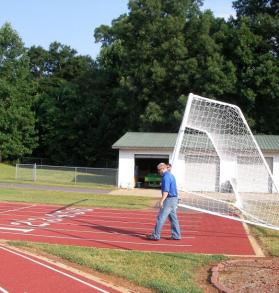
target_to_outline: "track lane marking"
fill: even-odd
[[[93,213],[91,214],[87,213],[85,214],[80,216],[79,218],[84,220],[91,219],[92,219],[93,216],[96,220],[97,221],[103,220],[104,221],[110,221],[116,219],[119,221],[121,221],[125,222],[125,219],[127,222],[131,222],[128,220],[132,218],[130,217],[122,217],[110,215],[102,215],[104,216],[97,215]],[[195,219],[188,218],[190,219],[186,219],[182,217],[182,219],[180,219],[180,222],[184,222],[201,223],[202,221],[203,220],[199,218]],[[33,218],[34,217],[45,217],[49,215],[51,213],[45,212],[36,212],[32,211]],[[135,218],[139,220],[145,220],[144,224],[149,222],[146,222],[146,217],[140,217],[133,215],[133,218]],[[22,216],[22,217],[30,215],[30,210],[29,213],[17,213],[18,216]],[[150,219],[156,218],[156,216],[149,216]],[[6,212],[2,212],[4,213],[8,213],[8,211]],[[138,223],[143,223],[142,221]],[[12,215],[14,214],[9,214]],[[1,215],[1,211],[0,213]]]
[[[102,234],[109,234],[114,233],[122,235],[146,235],[146,233],[123,233],[115,231],[99,231],[98,228],[94,230],[88,230],[74,229],[56,228],[51,227],[47,228],[40,228],[40,230],[45,230],[53,232],[57,232],[61,231],[66,232],[79,232],[83,233]],[[107,230],[120,229],[128,229],[131,227],[112,227],[106,226],[105,228],[109,229]],[[183,230],[183,232],[192,233],[198,233],[198,231],[192,230]],[[146,231],[146,229],[144,228],[133,228],[133,230],[142,230]],[[91,226],[91,228],[95,228],[93,227]],[[186,238],[189,236],[185,236]]]
[[[27,236],[32,236],[44,238],[64,239],[78,240],[81,241],[92,241],[96,242],[113,243],[133,244],[138,245],[161,246],[180,247],[186,247],[193,246],[190,244],[174,244],[172,241],[172,244],[158,243],[159,241],[155,243],[151,243],[147,241],[145,242],[121,241],[123,240],[108,240],[104,239],[88,238],[73,237],[65,236],[57,236],[47,235],[35,234],[29,233],[31,234],[23,234]],[[5,234],[9,233],[10,234],[21,235],[20,233],[6,232],[1,232],[0,230],[0,234]],[[191,239],[195,239],[196,237],[192,236],[194,237],[189,236],[188,238]]]
[[[60,274],[74,280],[83,284],[94,289],[98,290],[99,292],[106,293],[110,293],[110,292],[93,285],[74,276],[59,270],[55,268],[41,262],[24,255],[18,252],[12,250],[5,247],[0,246],[0,249],[10,252],[12,254],[14,254],[30,261],[46,268],[50,270]]]
[[[19,228],[5,227],[1,227],[0,225],[0,230],[4,230],[17,231],[21,232],[26,233],[33,231],[35,229],[27,229]]]
[[[8,210],[4,211],[1,211],[0,214],[3,214],[14,211],[17,211],[30,208],[35,206],[37,205],[29,205],[31,206],[26,206],[18,208]]]
[[[8,291],[1,287],[0,288],[0,292],[5,293],[10,293]]]
[[[28,227],[35,228],[42,231],[46,230],[51,231],[67,231],[72,232],[99,233],[110,233],[113,231],[99,231],[98,227],[100,226],[96,224],[88,225],[82,225],[83,228],[87,229],[90,228],[90,230],[85,230],[79,229],[81,226],[78,224],[74,224],[65,222],[63,223],[55,223],[55,227],[52,226],[48,227],[27,226],[25,225],[21,226],[17,226],[17,228],[14,228],[14,225],[6,224],[2,224],[1,227],[5,227],[9,228],[12,227],[15,229],[25,229]],[[132,227],[122,226],[105,226],[106,229],[111,230],[115,229],[122,230],[130,230],[132,229],[134,231],[143,230],[144,234],[148,233],[150,229],[146,229],[146,227],[136,227],[130,226]],[[197,233],[201,231],[196,230],[192,230],[188,228],[189,229],[183,229],[183,232],[188,233]],[[64,226],[62,225],[67,226],[64,228],[58,226]],[[180,227],[184,227],[186,226],[180,225]]]

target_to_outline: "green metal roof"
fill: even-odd
[[[279,135],[255,135],[255,138],[259,146],[262,150],[271,151],[276,150],[274,151],[278,151],[279,149]]]
[[[175,144],[177,133],[160,133],[140,132],[127,132],[127,133],[123,135],[120,139],[113,144],[112,148],[118,149],[119,148],[173,148]]]
[[[118,140],[112,145],[112,149],[123,149],[144,148],[174,148],[176,140],[177,133],[162,133],[140,132],[127,132]],[[257,141],[261,150],[266,151],[279,151],[279,135],[255,135],[255,138]]]

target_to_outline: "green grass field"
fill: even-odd
[[[80,193],[59,191],[47,190],[34,190],[30,189],[10,188],[2,189],[0,191],[0,201],[15,202],[35,203],[44,204],[51,204],[66,205],[86,199],[88,199],[82,203],[83,206],[120,208],[131,209],[143,209],[148,208],[154,206],[156,199],[150,197],[132,196],[119,196],[104,194],[94,194]]]
[[[9,164],[1,163],[0,164],[0,181],[6,181],[15,180],[15,167]]]
[[[116,189],[115,185],[113,185],[113,180],[111,176],[103,176],[96,174],[86,174],[81,172],[77,172],[76,177],[78,182],[75,182],[75,175],[74,171],[54,169],[54,170],[37,169],[37,181],[35,182],[31,179],[33,178],[32,169],[25,168],[21,169],[18,175],[18,179],[16,179],[16,170],[15,166],[8,164],[0,163],[0,182],[15,183],[25,183],[36,185],[42,185],[65,186],[70,186],[73,188],[85,188],[92,189],[96,188],[101,189]]]
[[[266,253],[267,254],[271,256],[278,257],[279,257],[279,231],[276,231],[271,229],[267,229],[260,227],[253,226],[251,229],[252,233],[259,242],[264,249]]]

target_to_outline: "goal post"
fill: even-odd
[[[206,212],[213,214],[279,230],[279,199],[278,188],[268,165],[256,141],[240,108],[235,105],[209,99],[192,94],[190,94],[187,103],[181,125],[178,134],[172,157],[172,171],[177,179],[177,183],[182,195],[180,206]]]

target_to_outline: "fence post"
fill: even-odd
[[[77,167],[75,167],[75,175],[74,173],[75,181],[75,185],[77,182]]]
[[[118,186],[118,181],[119,173],[119,169],[118,167],[116,171],[115,174],[116,172],[115,177],[115,181],[117,188]]]
[[[33,180],[35,183],[37,179],[36,168],[37,170],[36,166],[36,162],[33,166]]]
[[[16,164],[16,168],[15,177],[16,181],[18,178],[18,164]]]

